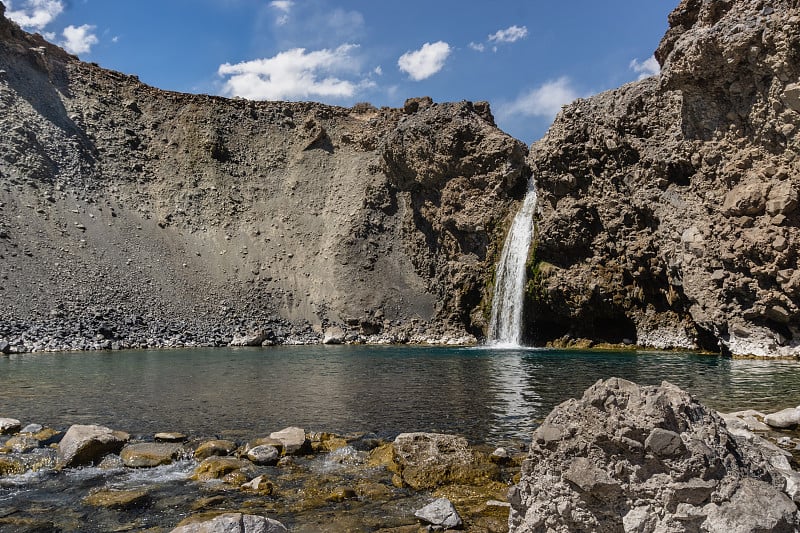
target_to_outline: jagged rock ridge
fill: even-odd
[[[798,129],[800,125],[800,5],[791,1],[724,1],[683,0],[669,17],[670,26],[655,55],[662,67],[660,75],[566,106],[544,139],[534,144],[529,158],[539,189],[538,245],[531,266],[529,336],[541,342],[584,338],[614,342],[630,341],[646,346],[701,348],[738,354],[769,356],[800,354],[800,271],[798,267],[800,166]]]
[[[0,337],[30,338],[13,349],[54,348],[64,339],[98,335],[102,346],[157,344],[170,337],[178,344],[230,342],[232,334],[271,331],[264,338],[317,340],[332,323],[343,328],[350,337],[376,335],[388,341],[468,339],[485,328],[486,272],[490,272],[506,219],[524,193],[529,174],[526,146],[497,129],[487,103],[433,103],[429,98],[411,99],[404,109],[378,109],[363,103],[349,109],[312,103],[260,102],[167,92],[148,87],[132,77],[87,64],[6,20],[0,3],[0,187]],[[80,342],[66,347],[92,347]]]

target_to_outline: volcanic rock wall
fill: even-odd
[[[662,347],[697,347],[751,355],[797,355],[800,351],[800,271],[798,267],[800,163],[800,6],[794,1],[723,1],[683,0],[669,17],[670,26],[656,53],[662,74],[585,100],[579,100],[564,109],[544,139],[532,145],[530,160],[539,189],[538,245],[531,263],[529,336],[541,342],[584,338]]]
[[[498,130],[486,103],[435,104],[426,98],[409,100],[404,109],[378,109],[363,103],[349,109],[311,103],[259,102],[166,92],[149,87],[134,78],[84,63],[6,20],[0,3],[0,283],[0,337],[18,338],[16,350],[94,347],[73,339],[98,336],[101,345],[228,344],[232,334],[271,328],[281,340],[301,333],[309,341],[334,324],[351,337],[377,335],[388,341],[461,339],[480,334],[485,326],[486,274],[491,270],[507,217],[522,197],[529,174],[526,146]]]

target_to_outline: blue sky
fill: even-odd
[[[591,95],[657,72],[652,54],[667,27],[667,16],[678,0],[501,0],[474,2],[463,0],[405,0],[401,2],[357,0],[5,0],[7,15],[27,30],[37,32],[87,61],[140,77],[144,83],[170,90],[274,100],[310,100],[346,106],[366,101],[378,106],[401,106],[406,98],[427,95],[436,101],[489,100],[500,128],[529,144],[543,135],[561,105],[575,98]]]

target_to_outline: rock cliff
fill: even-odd
[[[530,262],[528,335],[540,342],[586,338],[659,347],[698,347],[735,354],[796,356],[800,351],[800,273],[798,266],[800,163],[800,9],[796,1],[725,1],[683,0],[669,17],[669,29],[656,51],[662,74],[567,106],[544,138],[532,146],[529,159],[539,190],[538,244]]]
[[[11,350],[159,345],[228,344],[234,335],[252,333],[271,342],[318,340],[331,325],[342,329],[345,339],[371,338],[383,341],[470,341],[485,328],[486,272],[490,272],[507,218],[522,197],[529,174],[526,146],[497,129],[487,103],[434,103],[428,98],[409,99],[404,109],[377,109],[367,103],[345,108],[310,103],[260,102],[167,92],[144,85],[138,79],[83,62],[5,19],[0,3],[0,188],[0,338],[12,338]]]

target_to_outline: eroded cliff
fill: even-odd
[[[721,1],[683,0],[669,17],[670,27],[656,52],[662,74],[573,104],[564,109],[544,139],[532,145],[530,160],[539,189],[538,245],[531,263],[529,335],[540,342],[568,343],[581,338],[664,347],[697,347],[750,355],[797,355],[800,351],[800,271],[798,267],[800,166],[798,128],[800,124],[800,5],[791,1]]]
[[[18,350],[176,344],[228,344],[233,334],[271,330],[277,341],[319,339],[324,330],[336,325],[339,338],[375,337],[379,341],[469,340],[484,329],[485,275],[491,270],[505,220],[523,194],[529,174],[526,146],[497,129],[487,103],[436,104],[425,98],[409,100],[404,109],[377,109],[365,103],[349,109],[310,103],[259,102],[166,92],[149,87],[134,78],[84,63],[6,20],[0,3],[0,241],[0,337],[11,337]]]

